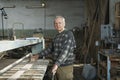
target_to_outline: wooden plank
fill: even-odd
[[[43,80],[44,75],[47,69],[47,68],[49,61],[47,60],[40,60],[42,59],[38,60],[34,62],[29,62],[28,60],[24,60],[19,64],[15,66],[1,75],[0,76],[0,80]]]
[[[13,63],[14,64],[11,64],[3,69],[1,71],[0,69],[0,74],[2,74],[13,67],[20,63],[22,61],[30,56],[30,54],[27,54],[27,55]]]
[[[18,71],[7,80],[13,80],[14,79],[15,80],[21,76],[25,71],[31,68],[33,64],[27,64],[22,68],[20,68],[22,69]]]
[[[120,77],[117,77],[116,80],[120,80]]]

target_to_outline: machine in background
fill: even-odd
[[[120,76],[119,78],[120,74],[120,30],[113,29],[115,28],[111,25],[101,25],[101,39],[96,46],[100,47],[99,48],[98,53],[98,79],[101,80],[120,80]]]

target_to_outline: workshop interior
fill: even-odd
[[[36,55],[34,54],[39,53],[43,50],[48,47],[57,33],[57,32],[54,28],[54,19],[56,15],[64,16],[66,20],[66,24],[65,28],[69,30],[73,33],[75,39],[76,45],[76,47],[74,51],[75,59],[73,67],[73,75],[74,79],[72,80],[120,80],[120,0],[0,0],[0,80],[54,80],[54,76],[50,74],[48,74],[48,72],[51,68],[52,63],[52,60],[51,60],[53,56],[49,55],[45,57],[40,57],[37,61],[31,62],[31,55]]]

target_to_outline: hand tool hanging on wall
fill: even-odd
[[[4,7],[0,8],[1,12],[1,16],[2,20],[1,19],[2,23],[2,38],[3,40],[5,36],[4,33],[4,19],[8,19],[7,13],[5,12],[5,8],[15,8],[15,5],[11,6],[13,7]]]
[[[1,19],[2,23],[2,39],[4,39],[4,19],[8,19],[8,17],[3,7],[2,9],[1,7],[0,11],[1,9],[1,15],[2,21]]]

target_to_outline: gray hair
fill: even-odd
[[[62,16],[56,16],[55,19],[60,18],[62,18],[65,23],[65,18]]]

